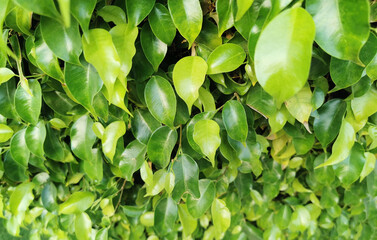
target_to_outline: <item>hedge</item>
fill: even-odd
[[[0,11],[0,206],[1,228],[14,236],[26,235],[31,239],[233,239],[377,239],[377,169],[375,165],[377,150],[377,52],[377,2],[370,0],[105,0],[0,0]]]

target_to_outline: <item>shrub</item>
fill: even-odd
[[[374,82],[377,78],[377,39],[374,26],[377,19],[375,1],[317,0],[78,0],[0,0],[0,139],[0,215],[9,234],[17,236],[26,231],[30,239],[147,239],[377,239],[377,172],[374,167],[377,153],[377,90]]]

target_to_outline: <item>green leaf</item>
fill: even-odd
[[[59,63],[58,59],[51,49],[48,46],[42,36],[40,27],[38,26],[35,37],[34,45],[31,50],[31,54],[35,57],[35,61],[38,67],[45,73],[49,76],[61,82],[63,82],[64,77],[61,69]]]
[[[369,64],[368,64],[366,68],[366,72],[369,77],[374,80],[377,79],[377,54],[376,54]]]
[[[101,181],[103,178],[103,160],[101,152],[99,149],[91,149],[92,156],[91,159],[82,162],[84,171],[90,179],[91,179],[95,182],[101,182]]]
[[[176,33],[176,28],[174,24],[168,9],[163,5],[157,2],[148,17],[149,24],[155,36],[163,42],[167,44],[167,45],[171,45],[171,44],[175,37]]]
[[[293,231],[294,232],[299,232],[297,231],[303,232],[309,227],[311,218],[310,215],[310,214],[306,207],[304,206],[298,205],[300,206],[297,206],[291,217],[291,220],[289,224],[289,230]]]
[[[89,25],[93,11],[94,11],[97,1],[95,0],[87,0],[85,1],[71,1],[70,3],[70,7],[72,15],[74,16],[80,25],[82,30],[83,31],[85,36],[87,37],[89,33]]]
[[[60,15],[56,8],[53,0],[45,0],[41,2],[42,1],[34,0],[15,0],[14,2],[19,5],[23,8],[43,16],[47,16],[54,19],[60,19]]]
[[[82,213],[77,213],[75,217],[75,234],[78,240],[90,240],[91,238],[92,226],[92,222],[90,217],[84,212],[80,212]]]
[[[246,140],[248,133],[248,127],[246,115],[245,111],[241,103],[237,101],[233,100],[229,100],[231,101],[227,101],[223,108],[222,115],[223,120],[225,128],[229,136],[233,139],[243,143],[247,141]]]
[[[4,161],[4,172],[7,178],[8,178],[13,181],[17,182],[21,182],[25,181],[29,179],[27,175],[26,174],[26,168],[22,165],[14,160],[11,155],[10,151],[9,151],[5,154]]]
[[[350,155],[343,161],[333,166],[336,175],[344,186],[349,187],[352,183],[356,182],[360,175],[363,169],[363,167],[366,161],[364,154],[364,150],[362,146],[358,143],[355,143],[350,152]]]
[[[144,92],[145,101],[148,108],[150,112],[153,116],[155,118],[160,122],[169,126],[170,127],[174,127],[174,120],[176,113],[176,108],[177,102],[176,98],[175,93],[171,85],[167,80],[162,77],[158,76],[153,76],[148,82],[145,87]]]
[[[276,214],[275,216],[274,214],[274,222],[281,230],[288,228],[291,219],[292,213],[292,212],[291,208],[287,205],[283,205]]]
[[[155,36],[150,27],[149,24],[144,24],[144,25],[141,31],[140,38],[142,48],[146,57],[153,67],[156,73],[167,52],[167,44],[163,42]]]
[[[65,77],[65,82],[70,92],[75,99],[89,111],[93,114],[96,112],[93,108],[94,100],[95,95],[99,92],[103,84],[102,80],[93,66],[88,63],[81,61],[81,65],[77,65],[71,64],[67,62],[65,65],[65,69],[64,73]]]
[[[332,165],[339,163],[346,159],[348,155],[349,155],[354,144],[355,138],[355,132],[351,124],[349,123],[345,120],[343,120],[342,123],[338,136],[332,147],[332,153],[330,157],[322,164],[318,166],[317,167],[317,168],[325,166]]]
[[[34,200],[33,190],[35,186],[35,184],[31,182],[26,182],[17,186],[13,192],[12,193],[9,200],[9,208],[11,212],[13,215],[24,214],[33,200]]]
[[[217,0],[216,3],[216,9],[218,16],[218,35],[221,36],[225,30],[226,30],[232,27],[234,23],[234,17],[235,13],[233,13],[233,10],[234,0]]]
[[[183,37],[187,40],[189,44],[189,48],[190,48],[201,31],[202,24],[203,20],[203,16],[202,11],[199,0],[168,0],[168,7],[175,26]]]
[[[174,226],[176,220],[178,216],[178,208],[176,203],[169,197],[170,198],[165,198],[159,201],[156,206],[155,210],[154,219],[154,228],[159,235],[164,236],[173,231]]]
[[[140,24],[144,18],[148,16],[148,15],[152,10],[154,6],[155,2],[155,0],[142,0],[136,1],[130,0],[126,0],[126,5],[128,21],[130,25],[136,26]]]
[[[109,31],[112,37],[113,42],[118,53],[120,60],[120,65],[121,77],[122,79],[129,75],[132,65],[132,60],[136,53],[135,42],[137,38],[138,34],[138,28],[133,26],[130,24],[121,24],[114,27]],[[122,81],[122,83],[125,87],[127,83]]]
[[[191,109],[194,102],[198,99],[199,95],[199,90],[203,83],[204,83],[205,77],[207,70],[207,63],[202,58],[195,56],[188,56],[190,57],[185,57],[179,60],[174,67],[173,72],[173,80],[176,91],[179,97],[181,97],[186,103],[188,107],[190,115],[191,113]]]
[[[377,99],[377,91],[376,89],[373,85],[365,94],[360,97],[357,97],[351,100],[351,105],[352,111],[357,121],[361,121],[368,118],[370,116],[377,112],[377,107],[375,103],[376,103]]]
[[[331,57],[330,68],[330,73],[332,81],[336,84],[336,85],[335,89],[342,89],[351,86],[360,80],[361,77],[363,72],[364,68],[358,65],[351,61],[347,60],[341,60],[333,57],[332,59]]]
[[[187,191],[196,199],[200,197],[199,184],[199,169],[197,164],[189,155],[183,154],[178,156],[177,160],[174,162],[173,169],[175,177],[175,183],[173,193],[173,197],[176,201],[180,199],[183,193]]]
[[[251,169],[254,174],[254,175],[258,177],[262,172],[263,169],[262,164],[260,160],[261,153],[261,149],[260,144],[256,142],[252,132],[249,131],[248,136],[245,142],[242,143],[238,141],[234,140],[228,136],[228,138],[227,139],[230,145],[235,151],[237,155],[238,159],[242,161],[244,165],[249,165],[248,169]]]
[[[147,150],[146,145],[142,143],[137,140],[133,140],[135,141],[130,142],[125,149],[121,155],[119,161],[119,166],[120,170],[125,178],[125,179],[129,180],[133,179],[132,178],[133,173],[140,169],[140,168],[144,162],[145,155]]]
[[[81,44],[81,40],[78,23],[72,18],[70,25],[67,29],[62,23],[55,19],[52,19],[48,17],[41,17],[40,25],[42,36],[47,45],[56,56],[65,61],[71,63],[76,64],[80,64],[79,57],[82,51]]]
[[[194,137],[193,136],[195,124],[200,120],[209,119],[213,118],[216,112],[214,111],[210,111],[212,112],[205,112],[195,115],[189,122],[186,127],[187,129],[187,139],[190,146],[197,152],[202,154],[201,150],[197,143],[194,141]]]
[[[117,78],[120,72],[120,66],[121,66],[119,57],[114,45],[111,34],[107,31],[103,29],[90,29],[87,38],[84,37],[82,38],[83,50],[86,61],[93,65],[98,72],[107,90],[108,95],[111,96],[114,94],[114,86]],[[112,101],[109,102],[112,103]]]
[[[63,161],[64,159],[64,151],[63,146],[58,137],[56,134],[56,131],[52,129],[50,125],[47,125],[46,130],[46,138],[44,144],[44,150],[45,154],[47,157],[56,161]]]
[[[265,91],[274,97],[278,104],[278,106],[284,101],[295,95],[305,84],[309,75],[312,50],[312,44],[314,39],[315,29],[314,23],[310,15],[303,8],[292,8],[283,12],[273,19],[262,32],[257,43],[255,53],[255,70],[257,79]]]
[[[312,93],[309,85],[307,83],[299,92],[285,102],[285,105],[290,114],[298,120],[298,121],[307,126],[308,124],[309,118],[313,108],[312,105]]]
[[[200,197],[196,199],[196,198],[192,197],[192,195],[188,195],[187,200],[187,207],[190,214],[192,216],[195,218],[200,218],[210,207],[211,206],[216,194],[216,190],[214,182],[213,182],[208,179],[200,179],[199,182]]]
[[[122,8],[121,8],[117,6],[110,5],[106,5],[97,12],[97,14],[103,18],[106,22],[112,22],[116,25],[125,24],[127,23],[126,15]]]
[[[170,162],[173,149],[176,144],[178,139],[178,135],[176,131],[177,130],[173,130],[166,126],[162,126],[154,131],[151,136],[148,142],[147,147],[147,151],[148,157],[155,166],[159,168],[165,168]]]
[[[258,83],[257,85],[251,88],[247,95],[246,102],[247,105],[252,109],[256,111],[262,115],[266,118],[268,118],[275,114],[277,110],[273,97],[263,90],[263,89]]]
[[[199,90],[199,97],[198,99],[200,104],[202,105],[205,112],[214,111],[216,111],[216,107],[214,98],[211,93],[207,90],[205,88],[201,87]]]
[[[20,164],[25,167],[27,168],[30,155],[30,152],[26,145],[25,139],[25,135],[26,129],[22,129],[14,134],[10,142],[10,151],[13,159]]]
[[[183,229],[183,238],[186,239],[186,238],[191,236],[192,233],[196,230],[197,226],[197,219],[193,218],[189,213],[186,204],[179,204],[178,207],[178,211],[179,219],[182,225]]]
[[[242,65],[245,59],[246,54],[242,47],[236,44],[231,43],[227,43],[217,47],[209,56],[207,61],[208,67],[207,74],[215,74],[233,71]]]
[[[349,60],[360,63],[359,56],[358,56],[361,48],[367,40],[369,35],[369,5],[368,1],[364,1],[328,0],[309,0],[306,4],[306,8],[313,17],[316,28],[316,34],[315,39],[319,46],[328,53],[333,56],[340,59]]]
[[[0,143],[6,142],[7,141],[12,137],[14,132],[13,129],[6,125],[2,124],[0,124]]]
[[[131,122],[131,128],[132,132],[136,139],[145,144],[146,145],[151,135],[155,130],[161,126],[161,124],[151,115],[149,111],[141,109],[136,109],[133,113],[134,117]]]
[[[255,0],[237,0],[236,2],[237,10],[235,18],[235,22],[236,21],[240,20],[249,9],[252,5],[254,1]]]
[[[344,114],[346,109],[346,103],[339,99],[332,99],[324,104],[322,107],[317,110],[318,116],[315,118],[313,126],[316,137],[320,142],[324,148],[331,142],[335,139],[339,132]]]
[[[228,228],[229,228],[231,220],[231,214],[226,205],[224,201],[220,199],[215,199],[212,204],[211,209],[212,218],[213,222],[213,225],[217,234],[217,236],[223,236],[223,235]]]
[[[115,154],[116,148],[117,143],[119,138],[123,136],[126,132],[126,127],[124,122],[122,121],[115,121],[108,125],[105,130],[102,139],[102,150],[106,157],[108,157],[112,163]]]
[[[71,128],[70,132],[71,144],[71,149],[74,154],[82,160],[91,161],[92,157],[92,147],[96,140],[96,136],[92,129],[93,125],[93,121],[88,115],[84,115],[75,121]]]
[[[95,198],[94,194],[90,192],[74,192],[69,198],[59,205],[59,214],[72,214],[81,213],[88,209],[92,204]]]
[[[39,157],[43,158],[44,154],[44,150],[43,148],[46,137],[46,129],[45,125],[43,121],[39,121],[37,125],[33,126],[34,125],[29,125],[26,130],[25,135],[25,140],[27,147],[30,151],[30,152]]]
[[[77,104],[72,100],[68,96],[68,95],[62,92],[58,91],[49,91],[51,92],[47,92],[43,93],[43,99],[46,104],[53,110],[59,114],[67,116],[72,114],[72,110]]]
[[[15,107],[18,114],[23,120],[32,124],[35,125],[38,123],[39,116],[41,111],[42,101],[42,94],[40,85],[37,80],[29,80],[29,87],[32,95],[30,95],[20,84],[17,88],[15,95]]]
[[[158,194],[165,188],[166,184],[166,179],[167,173],[165,169],[161,169],[157,171],[153,174],[153,176],[152,181],[149,183],[147,183],[149,181],[146,181],[146,194],[145,196],[154,196]]]
[[[41,194],[41,198],[43,206],[44,207],[49,211],[52,211],[50,212],[57,210],[58,206],[57,201],[56,203],[57,194],[57,190],[54,184],[55,183],[49,182],[47,183],[46,183],[43,189]]]
[[[375,166],[376,159],[375,155],[369,152],[365,152],[364,155],[364,156],[366,160],[362,170],[360,174],[360,182],[374,170]]]
[[[15,76],[14,72],[11,70],[7,68],[0,67],[0,86],[3,83],[7,82],[10,79],[14,76]]]
[[[213,167],[215,166],[215,156],[217,148],[219,147],[221,142],[220,133],[220,128],[218,124],[214,121],[212,120],[201,120],[196,123],[194,127],[193,138],[195,142],[200,148],[202,153],[206,156],[207,156]]]
[[[16,89],[15,79],[12,79],[2,84],[0,84],[0,114],[4,116],[5,117],[13,119],[14,118],[18,118],[17,115],[15,108],[15,99],[14,97]]]

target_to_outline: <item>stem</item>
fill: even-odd
[[[115,212],[114,210],[115,213],[118,208],[120,204],[122,197],[125,185],[127,181],[125,178],[124,181],[120,190],[120,194],[119,199],[115,208]]]

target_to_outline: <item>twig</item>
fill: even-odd
[[[119,199],[115,208],[115,212],[114,210],[115,213],[120,204],[122,197],[124,188],[127,181],[125,178],[122,186],[120,190],[121,191],[120,194]]]

